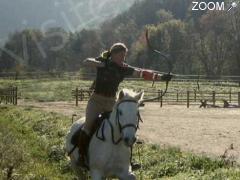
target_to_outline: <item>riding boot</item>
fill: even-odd
[[[79,149],[79,156],[80,154],[79,162],[80,166],[85,167],[85,168],[88,167],[88,148],[90,140],[90,136],[87,135],[85,131],[81,130],[79,134],[79,138],[78,141],[77,146]]]

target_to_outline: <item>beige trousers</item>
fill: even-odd
[[[95,121],[99,114],[103,112],[110,111],[112,111],[112,109],[116,101],[116,98],[114,97],[107,97],[93,93],[90,98],[87,105],[86,112],[86,118],[85,123],[83,128],[85,132],[89,135],[91,135],[95,124],[96,123]]]

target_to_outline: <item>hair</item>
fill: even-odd
[[[126,52],[128,51],[128,49],[124,43],[119,43],[121,42],[117,43],[116,43],[111,46],[110,50],[110,54],[113,54],[118,53],[123,51]]]

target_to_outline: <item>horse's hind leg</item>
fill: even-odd
[[[90,174],[91,173],[92,180],[103,180],[107,179],[103,177],[102,173],[98,170],[94,170],[96,169],[92,170],[91,170]]]

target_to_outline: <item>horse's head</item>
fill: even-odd
[[[128,90],[125,89],[121,91],[120,92],[118,96],[118,100],[115,107],[116,113],[116,120],[123,140],[126,146],[132,146],[133,144],[136,140],[136,133],[139,123],[140,117],[139,110],[139,106],[140,102],[143,98],[144,92],[136,93],[135,92]]]

